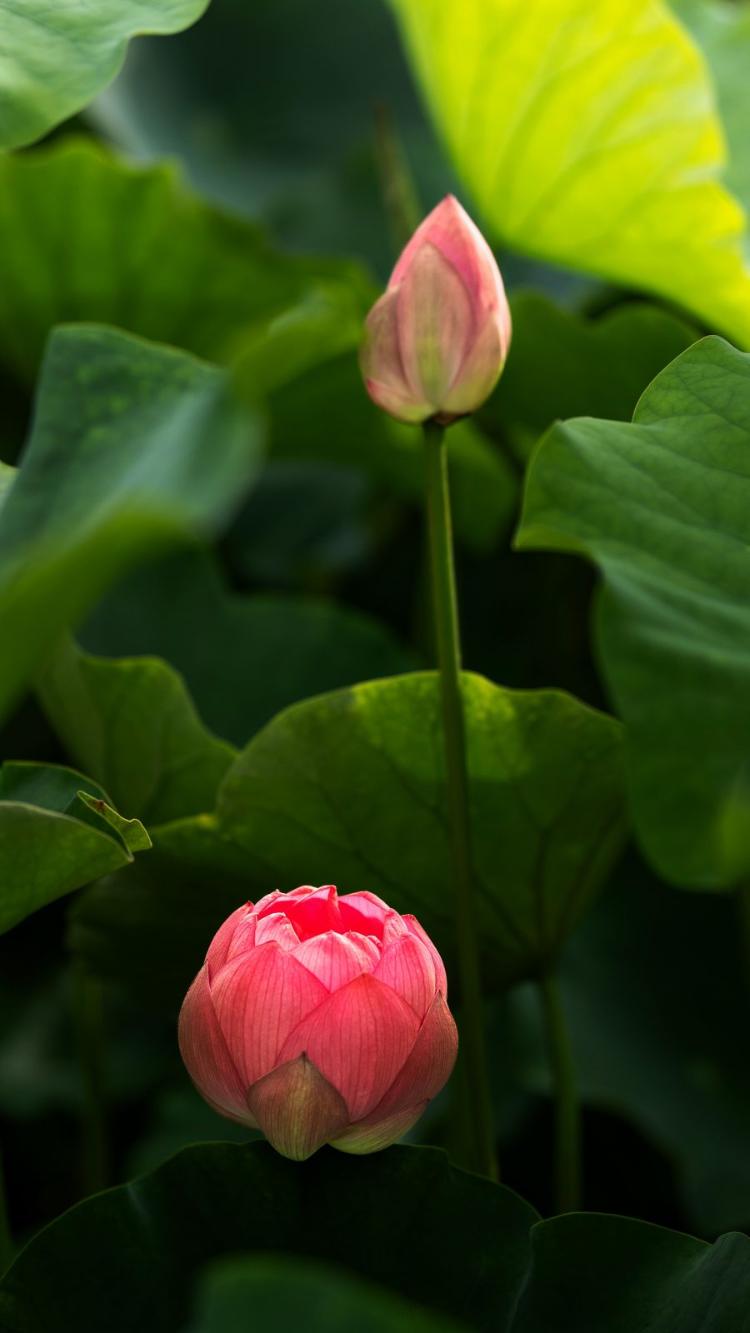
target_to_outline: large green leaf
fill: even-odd
[[[13,700],[62,628],[77,621],[106,586],[130,564],[167,547],[212,532],[233,509],[252,478],[260,458],[263,431],[257,414],[235,403],[225,373],[176,351],[95,326],[60,329],[50,339],[40,382],[34,420],[23,463],[4,500],[0,517],[0,617],[4,639],[14,646],[0,661],[0,713]]]
[[[86,0],[56,0],[53,7],[45,0],[24,0],[22,5],[0,0],[0,48],[4,57],[0,74],[0,148],[12,148],[31,142],[86,105],[115,75],[123,62],[129,38],[141,33],[173,34],[198,19],[210,0],[99,0],[95,7]]]
[[[454,957],[453,891],[444,802],[444,766],[437,678],[427,672],[367,684],[295,705],[279,716],[254,738],[228,774],[219,792],[218,831],[245,849],[266,871],[266,883],[290,889],[301,883],[337,882],[342,891],[367,889],[381,894],[399,910],[415,912],[450,958]],[[619,727],[614,721],[559,693],[506,691],[479,677],[465,675],[464,685],[480,932],[488,959],[488,981],[497,987],[546,967],[603,881],[624,831]]]
[[[33,380],[48,332],[54,324],[73,321],[102,322],[187,349],[208,359],[223,360],[250,336],[248,329],[300,301],[307,308],[330,307],[337,297],[338,338],[346,327],[342,312],[349,306],[363,316],[374,294],[365,275],[355,264],[282,255],[269,245],[258,228],[207,206],[188,191],[173,166],[132,166],[93,141],[68,139],[26,154],[0,158],[0,356],[21,378]],[[358,341],[350,320],[348,338]],[[276,358],[286,372],[288,359]]]
[[[242,1147],[214,1144],[186,1150],[149,1176],[83,1203],[39,1235],[19,1258],[0,1290],[0,1327],[14,1333],[106,1329],[108,1333],[170,1333],[181,1328],[191,1297],[189,1275],[210,1259],[244,1250],[280,1251],[330,1260],[427,1306],[468,1320],[473,1327],[495,1330],[515,1301],[527,1261],[529,1227],[537,1220],[533,1209],[510,1191],[451,1168],[443,1154],[429,1149],[391,1149],[385,1154],[355,1160],[325,1149],[301,1167],[277,1156],[264,1143]]]
[[[134,573],[103,600],[82,632],[84,645],[106,655],[153,653],[169,660],[183,675],[202,717],[219,735],[242,745],[279,710],[305,697],[365,679],[406,671],[413,664],[410,656],[384,627],[365,615],[321,597],[260,594],[244,596],[230,591],[216,564],[205,552],[183,552]],[[199,808],[214,808],[212,799]]]
[[[740,1235],[724,1237],[712,1247],[683,1234],[618,1217],[575,1214],[538,1223],[534,1210],[508,1189],[451,1168],[443,1154],[424,1148],[391,1148],[386,1153],[354,1160],[327,1148],[303,1165],[287,1162],[262,1143],[245,1146],[210,1144],[186,1150],[150,1175],[85,1201],[39,1233],[19,1256],[0,1287],[0,1326],[9,1333],[40,1333],[106,1329],[108,1333],[179,1333],[192,1303],[191,1278],[205,1263],[243,1251],[260,1252],[267,1279],[269,1254],[335,1263],[350,1274],[345,1288],[351,1308],[354,1275],[379,1283],[370,1308],[373,1318],[389,1297],[394,1322],[393,1292],[425,1308],[487,1333],[698,1333],[747,1333],[750,1296],[750,1240]],[[241,1273],[214,1283],[202,1300],[200,1333],[217,1326],[205,1323],[207,1310],[224,1309],[222,1329],[278,1329],[306,1266],[295,1266],[296,1273],[270,1320],[263,1319],[264,1305],[246,1307],[249,1323],[232,1323]],[[348,1327],[369,1327],[355,1319]]]
[[[523,4],[516,0],[464,0],[459,8],[437,0],[392,0],[417,72],[437,124],[491,232],[520,251],[668,297],[742,343],[750,344],[750,276],[743,249],[744,214],[720,181],[725,149],[708,74],[697,48],[662,0],[548,0],[546,4]]]
[[[218,786],[235,755],[233,747],[211,735],[202,724],[180,676],[160,659],[142,657],[111,660],[85,655],[66,637],[48,660],[36,683],[47,715],[70,756],[110,791],[116,803],[154,825],[202,812],[213,807]]]
[[[24,763],[5,763],[0,770],[0,932],[5,931],[41,907],[92,880],[132,862],[134,852],[150,846],[148,835],[136,819],[124,819],[112,806],[107,795],[97,783],[67,768]]]
[[[400,1299],[371,1283],[358,1280],[338,1269],[299,1259],[261,1258],[227,1260],[215,1265],[202,1277],[196,1302],[196,1314],[185,1333],[271,1333],[297,1333],[302,1328],[311,1333],[396,1333],[458,1333],[459,1325],[412,1303]]]
[[[562,549],[588,555],[601,570],[605,585],[598,606],[597,639],[606,678],[626,726],[630,785],[636,824],[647,852],[665,878],[689,886],[724,887],[750,872],[750,374],[750,357],[711,337],[689,349],[658,376],[640,401],[632,424],[580,419],[553,427],[531,462],[518,546]]]

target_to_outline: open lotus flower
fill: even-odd
[[[367,390],[374,402],[401,422],[418,423],[433,419],[444,426],[480,407],[492,391],[504,367],[511,336],[511,317],[500,272],[487,242],[457,200],[449,194],[426,218],[402,252],[384,294],[368,315],[360,362]]]
[[[338,897],[335,886],[302,886],[287,894],[275,892],[234,912],[215,934],[203,966],[185,998],[178,1023],[182,1058],[198,1090],[218,1113],[263,1131],[278,1152],[301,1161],[327,1142],[344,1151],[363,1154],[386,1147],[411,1127],[450,1075],[457,1052],[457,1030],[446,1003],[446,973],[439,953],[413,915],[400,916],[371,892],[359,892]]]

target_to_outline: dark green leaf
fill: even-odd
[[[371,678],[406,670],[413,664],[409,655],[387,630],[368,617],[323,598],[288,595],[240,595],[229,590],[213,560],[203,553],[185,552],[134,574],[99,606],[81,636],[87,646],[105,654],[154,653],[165,658],[182,672],[203,719],[219,734],[242,745],[280,709],[308,695]],[[195,808],[214,808],[212,799]]]
[[[117,804],[132,811],[151,824],[163,823],[213,808],[218,785],[236,754],[231,746],[211,735],[202,724],[181,679],[165,661],[144,657],[110,660],[83,654],[69,638],[63,639],[37,678],[37,688],[49,719],[72,758],[110,790]],[[203,635],[206,628],[198,616],[191,625],[194,636],[198,624]]]
[[[326,1149],[301,1166],[277,1157],[265,1144],[238,1146],[214,1144],[188,1149],[146,1177],[81,1203],[33,1238],[4,1279],[0,1291],[0,1326],[12,1333],[107,1329],[107,1333],[169,1333],[183,1329],[191,1300],[190,1275],[210,1261],[242,1251],[261,1251],[264,1265],[275,1253],[331,1263],[386,1290],[373,1297],[372,1312],[394,1292],[427,1308],[489,1333],[745,1333],[750,1329],[750,1240],[739,1235],[725,1237],[711,1247],[688,1236],[613,1216],[573,1214],[538,1224],[533,1210],[508,1189],[448,1167],[447,1158],[431,1149],[395,1148],[369,1158],[350,1159]],[[240,1278],[225,1278],[213,1286],[210,1306],[231,1318]],[[277,1329],[286,1325],[260,1320],[240,1327]],[[294,1291],[290,1284],[277,1311],[283,1312]]]
[[[315,1264],[276,1258],[230,1259],[214,1266],[201,1278],[196,1305],[196,1314],[185,1333],[272,1333],[297,1333],[303,1328],[309,1333],[415,1333],[456,1333],[459,1325],[409,1302],[403,1301],[371,1283],[362,1282],[339,1270]]]
[[[521,1297],[512,1333],[634,1333],[747,1333],[750,1328],[750,1239],[739,1234],[727,1235],[710,1247],[689,1236],[628,1219],[598,1215],[573,1214],[542,1222],[533,1228],[530,1279]]]
[[[451,179],[419,103],[390,13],[384,3],[351,4],[349,0],[317,0],[313,10],[306,0],[215,0],[200,26],[169,42],[138,42],[120,78],[94,107],[106,133],[141,158],[178,157],[202,194],[264,220],[296,251],[356,254],[377,262],[384,276],[396,255],[376,165],[377,108],[387,107],[404,141],[425,200],[434,200]]]
[[[531,443],[556,420],[581,415],[629,421],[642,391],[660,370],[695,340],[695,334],[689,325],[655,306],[639,303],[620,306],[597,319],[588,319],[557,306],[542,295],[531,291],[518,294],[512,301],[513,331],[512,352],[497,388],[482,414],[483,423],[508,430],[522,462],[526,461]]]
[[[587,554],[600,568],[605,585],[598,605],[597,638],[605,675],[627,730],[630,785],[636,825],[648,854],[664,877],[687,886],[725,887],[750,872],[750,378],[750,358],[715,337],[694,345],[659,375],[641,399],[632,424],[580,419],[553,427],[531,462],[518,545],[522,548],[551,548]]]
[[[280,1251],[331,1261],[427,1306],[486,1330],[501,1328],[514,1304],[527,1262],[529,1228],[537,1218],[532,1208],[508,1190],[450,1167],[443,1154],[429,1149],[393,1148],[383,1155],[353,1159],[326,1149],[300,1167],[277,1156],[264,1143],[242,1147],[214,1144],[186,1150],[150,1176],[83,1202],[31,1242],[5,1279],[0,1294],[0,1327],[12,1333],[43,1333],[106,1329],[108,1333],[169,1333],[182,1327],[190,1300],[190,1274],[214,1258],[244,1250]]]
[[[258,416],[234,403],[225,374],[184,354],[107,329],[87,326],[57,330],[50,340],[40,382],[34,424],[21,467],[0,511],[0,611],[4,634],[14,647],[0,661],[0,710],[7,709],[61,629],[76,622],[107,585],[129,565],[167,547],[213,531],[234,508],[253,475],[263,443]]]
[[[196,21],[206,8],[209,0],[99,0],[95,8],[85,0],[56,0],[53,7],[44,0],[25,0],[21,6],[0,0],[0,48],[4,54],[0,83],[0,148],[13,148],[30,142],[85,106],[99,90],[114,77],[122,63],[129,39],[139,33],[171,34]]]
[[[399,424],[374,407],[365,394],[356,355],[349,354],[324,362],[271,397],[271,452],[276,459],[320,459],[337,464],[362,466],[377,480],[408,499],[421,500],[424,490],[424,466],[421,430]],[[491,546],[508,527],[517,512],[518,483],[507,462],[474,425],[462,421],[451,429],[449,440],[452,498],[455,525],[459,536],[479,551]]]
[[[129,1002],[175,1020],[187,989],[201,965],[210,939],[228,914],[245,901],[262,896],[270,886],[252,854],[221,837],[212,816],[202,815],[153,829],[153,850],[124,876],[117,874],[90,886],[71,909],[70,946],[88,972],[115,984],[127,994]]]
[[[444,765],[438,689],[435,675],[417,674],[367,684],[299,704],[277,717],[252,741],[229,772],[219,793],[218,829],[265,867],[266,884],[290,889],[301,883],[337,882],[341,892],[366,889],[383,895],[397,910],[415,912],[449,958],[454,955],[453,896],[444,802]],[[488,960],[488,983],[502,987],[545,966],[557,951],[605,877],[621,842],[624,822],[619,725],[561,693],[506,691],[477,676],[465,675],[464,684],[480,931]]]
[[[122,819],[111,807],[105,792],[95,783],[70,769],[29,763],[5,764],[0,768],[0,931],[5,931],[45,904],[133,861],[133,852],[150,847],[149,837],[137,820]]]

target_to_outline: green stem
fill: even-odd
[[[455,577],[445,430],[431,421],[425,424],[426,484],[434,615],[441,693],[445,752],[448,819],[456,892],[457,947],[461,990],[462,1043],[474,1130],[469,1161],[472,1168],[497,1180],[492,1112],[485,1052],[478,943],[475,920],[468,788],[463,705],[461,689],[461,654]]]
[[[103,993],[99,982],[87,974],[80,966],[74,965],[73,978],[73,1004],[77,1035],[79,1063],[83,1088],[83,1129],[84,1139],[82,1164],[84,1190],[88,1194],[97,1192],[107,1186],[109,1171],[104,1066],[105,1043]]]
[[[10,1227],[5,1184],[5,1178],[2,1158],[0,1158],[0,1277],[12,1262],[15,1251]]]
[[[580,1209],[581,1181],[581,1119],[570,1041],[557,983],[553,977],[548,976],[538,981],[545,1024],[550,1063],[555,1090],[556,1106],[555,1149],[556,1205],[559,1213]]]
[[[739,884],[736,893],[736,897],[739,921],[738,922],[742,953],[747,982],[750,984],[750,881],[746,880]]]
[[[420,205],[401,141],[398,136],[390,109],[382,103],[376,107],[375,134],[376,155],[385,209],[395,250],[399,253],[410,239],[421,219]]]

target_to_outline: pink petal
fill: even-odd
[[[386,946],[406,936],[410,933],[401,915],[396,912],[391,910],[385,920],[383,930],[383,945]]]
[[[496,315],[488,315],[484,319],[465,359],[459,369],[455,379],[441,403],[441,415],[459,417],[473,412],[486,401],[497,383],[505,363],[509,338],[504,342],[500,323]]]
[[[415,398],[410,392],[400,392],[370,377],[365,376],[365,386],[369,396],[375,405],[403,424],[416,425],[428,420],[435,413],[432,404]]]
[[[264,943],[275,942],[279,944],[281,948],[288,951],[296,948],[300,941],[292,923],[286,914],[279,912],[273,912],[258,919],[255,935],[255,944],[259,946]],[[235,952],[233,947],[229,956],[233,956]]]
[[[422,942],[430,953],[435,967],[436,983],[436,988],[447,1001],[448,989],[447,975],[441,955],[428,935],[415,916],[405,913],[402,919],[408,930]]]
[[[178,1041],[181,1054],[189,1075],[199,1091],[219,1113],[244,1123],[254,1125],[246,1104],[244,1087],[237,1069],[231,1057],[216,1016],[209,986],[207,965],[198,974],[185,997],[178,1020]]]
[[[337,990],[358,976],[372,971],[380,959],[380,950],[376,943],[359,934],[343,934],[331,931],[310,938],[301,945],[298,941],[294,954],[295,959],[306,967],[330,991]]]
[[[275,943],[268,943],[228,963],[220,973],[212,987],[212,996],[217,1018],[230,1052],[245,1086],[249,1086],[273,1069],[279,1061],[279,1053],[288,1036],[329,994],[322,984],[305,968]]]
[[[436,977],[432,957],[425,945],[414,936],[408,933],[386,947],[379,962],[373,971],[374,978],[386,984],[410,1005],[421,1022],[435,997],[436,991]]]
[[[305,1052],[346,1101],[352,1121],[363,1117],[381,1101],[412,1049],[419,1027],[414,1011],[389,988],[374,980],[371,975],[362,975],[332,994],[291,1033],[280,1053],[280,1061],[291,1059]]]
[[[398,340],[397,315],[397,298],[395,292],[387,292],[375,302],[368,315],[365,324],[365,337],[361,351],[361,365],[363,373],[366,377],[372,376],[399,393],[405,394],[407,389]]]
[[[433,245],[456,271],[467,289],[473,304],[481,305],[484,309],[496,308],[506,300],[501,276],[492,251],[481,232],[454,195],[447,195],[423,221],[400,256],[389,281],[388,289],[403,282],[416,255],[427,244]]]
[[[339,901],[342,923],[346,930],[354,930],[366,935],[374,935],[378,940],[382,938],[386,920],[394,915],[393,910],[378,896],[368,891],[361,891],[342,896]]]
[[[374,1123],[404,1109],[428,1101],[436,1095],[448,1080],[456,1060],[458,1045],[458,1036],[455,1023],[442,997],[437,995],[422,1024],[411,1052],[391,1086],[381,1101],[368,1116],[368,1122]]]
[[[255,1084],[248,1095],[248,1104],[260,1127],[274,1148],[286,1157],[299,1161],[304,1160],[348,1124],[348,1111],[342,1097],[320,1073],[305,1054],[279,1066]]]
[[[351,1126],[336,1138],[331,1139],[331,1146],[341,1151],[362,1155],[384,1149],[402,1137],[419,1120],[427,1105],[427,1101],[400,1111],[384,1119],[377,1120],[372,1116]]]
[[[234,911],[221,925],[211,941],[205,960],[208,966],[210,976],[214,975],[225,962],[235,934],[239,927],[245,924],[254,931],[253,905],[247,902]]]
[[[425,244],[416,252],[400,286],[396,289],[399,344],[406,380],[415,398],[429,402],[434,413],[439,411],[465,357],[475,326],[474,313],[468,291],[457,271],[433,245]]]
[[[335,886],[327,885],[316,889],[311,893],[289,901],[293,896],[288,894],[284,909],[301,940],[331,930],[338,930],[342,928],[338,897]]]

